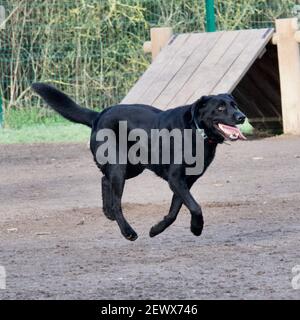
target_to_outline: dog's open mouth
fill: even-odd
[[[239,139],[242,140],[246,140],[246,138],[242,133],[239,128],[235,126],[231,126],[220,123],[219,122],[216,126],[217,130],[223,135],[223,137],[232,141],[235,141]]]

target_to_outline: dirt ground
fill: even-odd
[[[7,290],[0,290],[0,299],[233,299],[300,299],[300,290],[294,290],[291,285],[293,267],[300,264],[300,137],[278,137],[223,145],[218,148],[216,159],[203,178],[194,185],[193,193],[202,205],[205,219],[205,228],[201,237],[194,237],[189,230],[190,220],[189,212],[183,209],[174,225],[152,240],[148,235],[151,226],[157,222],[167,213],[171,195],[166,183],[148,171],[127,183],[123,202],[125,215],[140,236],[135,242],[129,242],[121,236],[116,224],[106,219],[101,210],[100,175],[92,160],[86,145],[72,144],[0,145],[0,264],[7,269]]]

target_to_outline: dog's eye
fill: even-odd
[[[226,110],[226,107],[224,105],[220,105],[222,106],[219,106],[217,110],[220,112],[222,112]]]

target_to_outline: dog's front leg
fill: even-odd
[[[173,223],[176,219],[181,207],[183,202],[182,202],[181,198],[174,194],[172,200],[172,201],[168,215],[167,215],[158,223],[151,228],[150,233],[149,232],[150,237],[153,237],[161,233]]]
[[[149,232],[150,237],[153,237],[161,233],[172,224],[174,223],[182,206],[183,202],[181,197],[174,193],[173,195],[171,204],[168,215],[167,215],[158,223],[151,228],[150,233]],[[189,189],[190,189],[196,180],[196,179],[192,178],[187,181],[187,185]]]
[[[202,210],[200,206],[196,201],[191,194],[187,183],[180,171],[175,171],[170,174],[169,179],[169,185],[172,191],[179,197],[180,197],[185,206],[187,207],[191,214],[191,231],[195,236],[200,236],[202,232],[204,223],[203,219]]]

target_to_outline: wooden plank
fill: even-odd
[[[213,65],[207,66],[207,70],[201,69],[199,71],[199,77],[197,80],[198,84],[198,88],[188,99],[185,103],[191,103],[196,100],[205,95],[211,94],[214,88],[224,76],[228,70],[235,61],[243,51],[254,39],[256,35],[256,30],[247,31],[247,37],[243,31],[236,31],[231,34],[231,38],[229,37],[229,33],[225,32],[228,34],[228,44],[227,49],[217,63]]]
[[[195,37],[197,37],[196,44],[197,44],[193,52],[191,52],[189,57],[183,66],[170,81],[167,86],[163,91],[152,104],[156,106],[165,109],[169,104],[175,96],[188,80],[202,62],[207,56],[211,49],[215,44],[222,34],[222,32],[217,32],[215,33],[209,33],[211,34],[201,33],[195,34]]]
[[[274,29],[259,29],[255,30],[240,31],[244,34],[246,39],[248,39],[250,32],[255,34],[254,38],[250,42],[249,40],[247,46],[230,67],[227,72],[223,77],[219,78],[219,82],[212,91],[211,93],[214,94],[222,93],[226,92],[230,93],[236,86],[246,73],[254,62],[258,58],[265,47],[271,39],[274,32]]]
[[[190,34],[188,39],[183,46],[179,49],[178,53],[173,59],[168,62],[166,62],[166,66],[164,68],[164,72],[160,76],[144,94],[143,97],[143,103],[153,105],[156,98],[162,93],[163,93],[168,84],[180,69],[183,68],[187,60],[201,42],[202,38],[199,34]]]
[[[277,103],[279,86],[273,87],[269,82],[277,78],[272,73],[268,72],[274,58],[267,57],[268,51],[263,55],[266,50],[266,46],[272,37],[274,30],[270,29],[223,32],[205,34],[193,34],[181,41],[181,44],[176,46],[168,59],[167,54],[168,46],[161,52],[149,69],[152,73],[147,71],[137,84],[138,91],[135,99],[129,102],[149,103],[163,109],[193,102],[204,94],[215,94],[229,92],[236,88],[235,92],[238,97],[239,102],[243,102],[243,108],[255,122],[258,127],[260,124],[256,119],[264,121],[266,127],[270,127],[274,121],[274,128],[280,126],[280,107]],[[264,58],[268,59],[268,66],[263,63]],[[259,76],[261,83],[254,82]],[[247,81],[242,81],[247,72]]]
[[[139,103],[143,103],[140,99],[148,88],[159,78],[162,73],[167,62],[171,60],[178,52],[178,49],[182,47],[189,37],[189,34],[181,34],[177,36],[173,36],[166,47],[162,49],[162,50],[155,60],[149,67],[148,69],[139,80],[133,87],[122,101],[121,103],[124,104]]]
[[[296,134],[300,135],[300,60],[299,45],[294,37],[295,33],[298,29],[298,22],[296,17],[291,19],[282,19],[276,20],[276,32],[279,63],[282,100],[282,110],[284,133],[291,134]]]
[[[188,100],[207,80],[207,74],[212,71],[212,69],[217,62],[218,62],[228,49],[234,39],[237,35],[239,31],[232,31],[230,32],[223,32],[221,36],[217,42],[206,57],[182,88],[176,95],[172,100],[169,105],[174,106],[182,105],[186,104]],[[218,75],[214,73],[214,77],[218,77]]]

